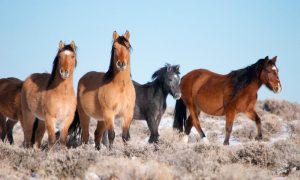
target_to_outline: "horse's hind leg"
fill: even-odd
[[[0,112],[0,136],[2,141],[4,141],[6,136],[6,117],[4,117]]]
[[[46,130],[45,121],[37,119],[35,120],[39,121],[38,124],[37,130],[35,134],[35,143],[37,148],[40,148],[41,146],[42,141],[44,134]]]
[[[94,133],[95,139],[95,146],[97,150],[100,150],[101,144],[100,146],[101,142],[102,138],[103,138],[103,134],[106,129],[106,126],[104,121],[98,121],[97,123],[97,127]]]
[[[253,111],[248,112],[246,113],[247,115],[251,120],[255,121],[257,129],[257,135],[255,139],[257,140],[261,140],[262,138],[261,122],[261,120],[257,113],[253,110]]]
[[[185,125],[184,123],[185,128],[185,132],[188,136],[189,135],[193,126],[192,120],[190,115],[187,119]]]
[[[206,137],[202,129],[200,124],[200,120],[198,118],[199,112],[196,112],[196,108],[192,106],[193,107],[188,106],[190,113],[190,117],[192,121],[193,126],[195,127],[199,134],[201,138],[202,138]],[[189,128],[188,130],[190,131]]]
[[[235,120],[236,112],[233,110],[228,110],[226,114],[226,124],[225,131],[226,129],[225,139],[223,144],[225,145],[229,145],[229,140],[232,129],[234,118]]]
[[[13,133],[13,129],[15,125],[18,121],[13,120],[9,119],[8,119],[6,123],[7,138],[10,144],[14,144]]]
[[[23,121],[19,121],[21,122],[22,129],[23,127],[24,139],[24,144],[25,148],[32,147],[33,144],[31,142],[33,131],[33,127],[35,118],[33,114],[29,111],[25,110],[23,112]]]
[[[82,109],[79,102],[78,103],[78,111],[80,122],[80,126],[82,130],[81,135],[82,141],[84,144],[88,144],[89,138],[89,128],[90,118]]]

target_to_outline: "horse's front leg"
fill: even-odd
[[[49,148],[52,148],[56,142],[55,129],[56,118],[53,117],[49,115],[46,115],[45,120],[46,127],[48,134],[48,144]]]
[[[60,144],[65,147],[66,147],[66,143],[69,129],[74,119],[74,113],[70,113],[66,118],[64,124],[64,125],[61,131],[60,136]]]
[[[112,113],[106,113],[104,116],[105,126],[106,124],[106,130],[108,131],[109,147],[110,151],[112,149],[115,136],[114,125],[114,114]]]
[[[255,121],[257,129],[257,135],[255,139],[257,140],[261,140],[262,138],[261,122],[261,120],[259,116],[258,115],[255,110],[251,110],[253,111],[250,111],[246,113],[249,118],[254,121]]]
[[[126,144],[126,143],[130,138],[130,134],[129,132],[131,123],[133,119],[133,111],[127,111],[126,114],[123,115],[122,130],[122,138],[124,143]]]
[[[149,115],[147,119],[147,123],[150,130],[151,136],[150,134],[149,143],[158,143],[159,135],[158,129],[161,119],[162,115],[159,115],[155,118],[151,116],[153,115]]]

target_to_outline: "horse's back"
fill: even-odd
[[[216,115],[220,115],[223,113],[224,93],[229,87],[226,85],[228,77],[225,75],[218,74],[208,70],[204,69],[198,69],[190,72],[183,77],[180,85],[182,93],[182,98],[186,104],[187,103],[192,106],[196,105],[197,109],[209,114]]]
[[[5,116],[15,120],[18,120],[21,113],[20,106],[20,96],[22,85],[22,81],[16,78],[2,78],[4,79],[0,79],[0,112]]]

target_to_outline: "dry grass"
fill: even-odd
[[[300,173],[300,143],[299,120],[286,120],[281,117],[269,112],[261,110],[260,114],[262,118],[263,126],[264,139],[261,143],[252,139],[256,134],[256,130],[255,123],[243,116],[239,116],[233,127],[233,133],[232,137],[238,139],[240,143],[236,145],[227,146],[223,146],[220,140],[220,134],[224,135],[224,119],[203,115],[201,117],[203,121],[202,125],[210,141],[208,145],[199,140],[197,134],[189,138],[193,139],[188,143],[182,143],[182,136],[173,131],[171,127],[164,127],[160,128],[160,143],[156,146],[147,144],[148,135],[148,131],[146,123],[142,121],[135,121],[132,126],[131,131],[132,138],[127,146],[124,146],[121,139],[121,132],[119,128],[116,129],[116,137],[113,150],[109,151],[104,147],[99,151],[94,150],[94,145],[86,145],[73,149],[47,152],[38,150],[26,150],[17,146],[21,144],[22,138],[21,130],[18,126],[15,130],[16,145],[11,145],[4,143],[0,143],[0,179],[28,179],[32,178],[45,179],[145,179],[247,179],[273,179],[279,177],[283,177],[287,179],[299,179]],[[288,128],[289,138],[281,140],[272,141],[273,138],[281,135]]]

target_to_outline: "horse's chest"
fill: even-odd
[[[66,97],[54,97],[56,98],[52,98],[52,100],[50,100],[45,104],[46,108],[46,113],[50,114],[53,117],[58,120],[63,120],[72,113],[75,106],[76,105],[74,100],[71,98],[67,99]]]

